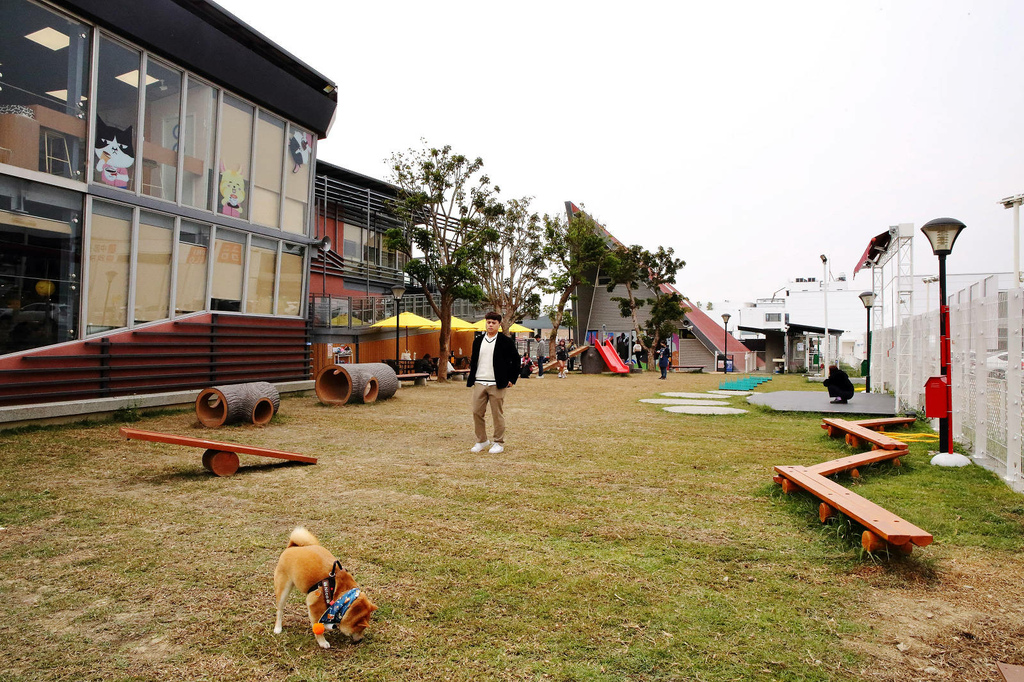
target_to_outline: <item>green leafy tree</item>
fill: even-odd
[[[502,329],[506,334],[512,323],[539,315],[541,298],[537,291],[545,265],[541,220],[537,213],[530,211],[532,198],[525,197],[507,201],[500,212],[496,211],[484,223],[485,245],[476,266],[484,294],[484,299],[492,309],[502,314]]]
[[[557,333],[562,325],[572,326],[575,322],[573,316],[566,312],[566,306],[571,301],[575,302],[577,287],[593,284],[592,275],[603,263],[608,254],[606,243],[596,232],[594,221],[581,210],[568,221],[561,217],[544,216],[545,245],[544,258],[548,265],[549,274],[541,283],[543,292],[557,296],[555,304],[544,308],[552,323],[552,330],[549,339],[549,356],[554,356]]]
[[[409,256],[405,271],[422,289],[430,306],[441,322],[438,379],[444,381],[447,377],[446,359],[450,345],[452,308],[456,298],[478,302],[485,296],[474,264],[483,257],[484,249],[494,235],[484,226],[504,210],[495,197],[500,191],[482,171],[484,161],[453,153],[449,145],[439,148],[429,147],[424,140],[424,147],[393,154],[390,160],[392,183],[400,189],[391,209],[405,225],[386,232],[385,242],[388,247]]]
[[[677,272],[686,265],[684,261],[674,257],[674,250],[659,246],[654,253],[636,245],[616,249],[608,260],[606,271],[611,278],[607,290],[612,293],[618,285],[623,285],[627,295],[611,298],[619,304],[621,316],[630,318],[639,341],[648,358],[648,367],[654,367],[653,351],[662,339],[670,337],[689,309],[684,306],[682,297],[674,291],[664,289],[662,285],[674,284]],[[649,314],[641,324],[638,313],[644,306],[649,306]]]

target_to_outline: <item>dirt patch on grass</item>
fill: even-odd
[[[864,589],[858,600],[870,630],[845,642],[852,648],[874,660],[861,671],[865,679],[904,682],[923,680],[1001,680],[996,668],[996,662],[1024,664],[1024,605],[1021,601],[1022,562],[1001,558],[983,550],[955,549],[931,579],[915,579],[881,564],[858,571],[865,584],[860,587],[848,580],[851,589]]]

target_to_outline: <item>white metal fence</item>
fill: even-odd
[[[1022,473],[1022,369],[1022,327],[1024,323],[1024,289],[998,291],[995,277],[989,277],[953,295],[950,300],[950,315],[954,440],[970,452],[975,462],[997,473],[1016,491],[1024,492]],[[897,392],[899,386],[905,386],[904,394],[896,396],[898,407],[923,412],[925,407],[924,384],[928,377],[940,375],[938,310],[911,317],[899,326],[882,329],[872,333],[871,383],[874,391]],[[897,352],[901,342],[909,339],[913,349],[912,361],[900,363]]]

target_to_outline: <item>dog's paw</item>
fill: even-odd
[[[328,649],[331,648],[329,643],[326,639],[321,636],[317,636],[316,638],[319,646],[324,649]]]
[[[276,634],[281,634],[282,630],[282,626],[280,625],[275,625],[273,632]]]

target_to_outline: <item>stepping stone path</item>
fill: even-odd
[[[690,414],[708,414],[721,415],[744,414],[748,411],[742,409],[727,407],[719,407],[710,405],[692,406],[687,406],[682,405],[678,406],[670,406],[662,408],[668,412]]]
[[[659,394],[667,398],[657,398],[641,399],[640,402],[651,404],[662,404],[667,405],[664,410],[672,413],[695,414],[745,414],[746,410],[728,407],[729,403],[721,400],[722,396],[746,395],[750,392],[723,391],[704,393],[668,392]]]
[[[707,393],[681,392],[664,392],[659,394],[660,395],[666,397],[677,398],[700,399],[714,399],[718,397]]]
[[[680,398],[654,398],[650,399],[640,399],[641,403],[672,405],[711,405],[724,406],[729,404],[728,402],[719,400],[705,399],[700,400]]]

